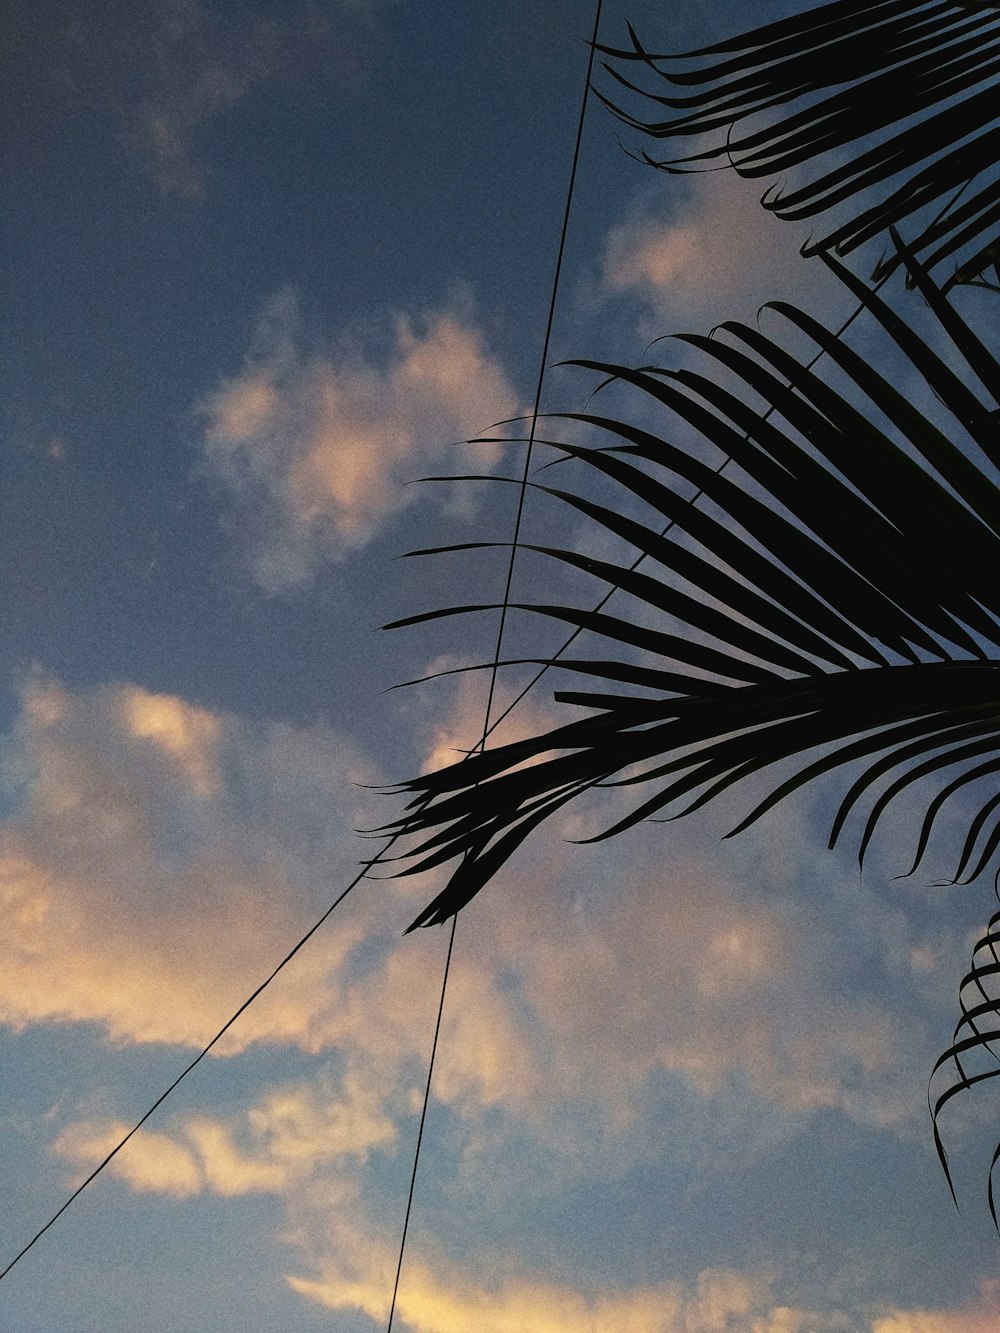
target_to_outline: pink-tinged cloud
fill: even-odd
[[[359,753],[322,727],[250,726],[236,717],[123,683],[75,695],[52,680],[32,675],[24,685],[22,713],[7,753],[14,808],[0,828],[0,1022],[16,1029],[39,1023],[94,1022],[116,1041],[203,1045],[353,876],[363,850],[350,830],[371,820],[367,794],[359,786],[375,776]],[[413,912],[406,893],[430,891],[409,881],[364,884],[221,1042],[216,1053],[231,1055],[258,1041],[342,1052],[356,1110],[368,1096],[370,1119],[385,1103],[400,1113],[417,1082],[437,997],[441,939],[424,934],[401,938]],[[452,976],[457,1003],[446,1021],[453,1054],[442,1064],[438,1096],[471,1109],[488,1104],[522,1109],[542,1088],[537,1059],[511,996],[472,959],[458,959]],[[265,1134],[270,1108],[258,1108],[255,1135]]]
[[[823,301],[825,309],[838,308],[845,298],[820,262],[802,260],[797,252],[805,238],[793,224],[781,223],[759,206],[760,183],[743,181],[730,172],[714,172],[656,181],[656,188],[607,234],[601,277],[605,295],[627,294],[642,303],[647,313],[641,329],[651,337],[729,318],[753,320],[760,305],[772,299]]]
[[[780,849],[766,835],[743,846],[743,865],[727,879],[724,853],[703,854],[678,826],[650,828],[598,849],[573,847],[560,839],[593,832],[595,813],[585,805],[537,839],[528,853],[460,922],[435,1076],[435,1099],[451,1110],[455,1197],[476,1197],[488,1164],[517,1140],[555,1173],[598,1176],[626,1168],[648,1151],[650,1090],[664,1071],[692,1089],[706,1122],[736,1114],[799,1116],[832,1107],[862,1122],[903,1128],[922,1111],[926,1066],[912,1061],[900,1021],[906,995],[860,1000],[839,987],[809,907],[784,890],[811,862],[803,831],[786,817]],[[296,934],[315,878],[329,884],[355,777],[366,776],[360,758],[322,728],[258,728],[183,700],[122,684],[76,695],[47,679],[31,677],[10,751],[17,800],[0,833],[5,858],[0,1013],[9,1025],[89,1019],[118,1040],[200,1043],[268,968],[276,940]],[[362,1197],[364,1163],[400,1154],[405,1124],[418,1108],[446,941],[443,931],[401,937],[384,922],[393,911],[399,928],[410,918],[411,886],[368,886],[368,909],[335,920],[236,1029],[229,1054],[259,1040],[336,1053],[335,1069],[264,1092],[248,1109],[166,1116],[116,1157],[109,1171],[131,1190],[182,1199],[272,1194],[283,1202],[296,1291],[319,1305],[385,1318],[393,1249]],[[740,1274],[709,1274],[697,1283],[609,1290],[587,1278],[547,1280],[543,1258],[532,1268],[440,1253],[426,1232],[408,1260],[399,1316],[416,1333],[544,1333],[613,1328],[645,1333],[827,1333],[845,1325],[800,1309],[768,1284]],[[99,1120],[90,1107],[55,1138],[55,1156],[83,1175],[117,1142],[125,1127],[113,1113]],[[954,1333],[946,1314],[916,1333]],[[457,691],[451,722],[461,732],[464,694]],[[303,823],[302,810],[323,811],[322,821]],[[425,727],[433,745],[445,723]],[[890,1323],[872,1333],[903,1333]]]
[[[204,404],[204,456],[209,472],[221,482],[240,525],[253,578],[268,592],[277,592],[307,581],[322,562],[338,560],[369,542],[387,520],[428,491],[405,485],[429,467],[444,462],[446,471],[461,471],[473,456],[476,470],[490,467],[496,453],[456,451],[454,445],[519,411],[516,395],[467,310],[454,307],[418,318],[397,315],[388,353],[374,358],[360,341],[343,340],[336,348],[308,348],[292,293],[284,292],[269,305],[243,372],[223,382]],[[456,496],[441,491],[451,505]]]
[[[907,1033],[907,995],[860,999],[839,986],[808,908],[780,890],[754,891],[756,881],[792,882],[809,859],[786,818],[780,857],[764,838],[742,844],[758,857],[727,880],[724,854],[695,851],[678,826],[651,828],[594,849],[563,842],[595,831],[586,807],[541,832],[512,871],[487,889],[460,924],[434,1092],[469,1127],[491,1106],[496,1134],[527,1133],[555,1146],[571,1107],[585,1105],[611,1154],[643,1152],[631,1135],[651,1081],[666,1071],[721,1109],[738,1094],[793,1115],[834,1107],[866,1124],[905,1127],[921,1113],[926,1066]],[[0,1020],[14,1029],[37,1023],[93,1021],[118,1041],[204,1043],[355,871],[358,850],[347,830],[370,820],[368,802],[355,783],[373,777],[359,754],[323,728],[257,727],[177,698],[122,684],[75,695],[51,681],[31,676],[8,754],[14,801],[0,829]],[[441,933],[399,934],[434,887],[424,878],[366,885],[243,1017],[220,1050],[231,1055],[258,1040],[341,1053],[347,1077],[371,1099],[371,1115],[397,1119],[418,1084],[436,1004],[445,939]],[[451,721],[462,731],[462,688]],[[430,725],[431,745],[444,733]]]

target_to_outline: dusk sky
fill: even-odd
[[[378,845],[357,836],[399,812],[384,788],[475,744],[483,725],[485,679],[464,673],[386,694],[391,685],[490,657],[496,623],[482,616],[381,633],[384,622],[446,604],[501,599],[505,553],[397,560],[411,548],[512,536],[514,487],[484,483],[411,484],[426,473],[517,473],[519,449],[460,443],[527,409],[533,395],[595,11],[582,0],[152,0],[8,0],[0,74],[3,205],[0,749],[0,1268],[14,1256],[336,897]],[[934,1151],[926,1084],[958,1016],[957,986],[994,904],[989,883],[943,889],[948,840],[907,880],[907,812],[886,828],[860,876],[853,846],[825,850],[837,783],[804,793],[732,841],[722,837],[752,801],[739,791],[690,819],[580,846],[608,817],[599,795],[565,809],[460,916],[395,1326],[402,1333],[999,1333],[1000,1246],[986,1207],[986,1173],[1000,1121],[991,1083],[943,1122],[963,1212],[955,1210]],[[448,932],[403,932],[443,878],[366,879],[137,1136],[0,1284],[0,1329],[14,1333],[373,1332],[386,1324]],[[819,263],[798,258],[807,231],[762,213],[759,186],[719,173],[667,178],[628,156],[640,146],[595,98],[589,107],[550,358],[648,360],[658,335],[753,317],[769,297],[795,301],[833,324],[849,305]],[[683,49],[748,23],[747,5],[608,0],[601,39],[627,44],[627,19],[655,49]],[[539,507],[529,494],[523,538],[587,545],[582,519]],[[544,407],[581,411],[600,380],[565,367],[547,376]],[[506,735],[550,723],[558,708],[544,679],[505,723]],[[527,615],[511,624],[510,655],[545,655],[559,629]],[[514,598],[538,594],[538,562],[518,565]],[[759,0],[754,21],[801,9],[789,0]]]

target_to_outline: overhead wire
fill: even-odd
[[[51,1217],[7,1264],[0,1272],[0,1280],[4,1279],[11,1270],[56,1222],[75,1200],[110,1163],[159,1107],[210,1052],[233,1025],[320,928],[339,905],[366,875],[378,858],[373,858],[364,863],[356,876],[269,974],[237,1009],[199,1053],[181,1072],[141,1117],[71,1194]]]
[[[487,729],[486,736],[492,733],[539,682],[583,632],[583,626],[578,626],[564,640],[553,655],[544,662]],[[855,321],[867,309],[865,302],[859,301],[834,332],[833,339],[839,341]],[[956,205],[971,184],[971,179],[960,186],[938,212],[930,225],[934,224]],[[613,584],[591,608],[591,614],[601,611],[619,588]],[[892,275],[892,270],[884,272],[873,282],[872,291],[878,293]],[[820,348],[805,365],[805,370],[811,370],[826,354],[825,348]],[[732,455],[725,455],[713,471],[720,475],[732,461]],[[641,552],[628,568],[628,573],[633,573],[646,558],[646,554]],[[694,505],[702,498],[704,491],[699,487],[684,503]],[[676,525],[677,520],[672,519],[659,531],[659,536],[666,536]],[[772,403],[762,415],[762,420],[767,421],[777,409]]]
[[[470,754],[483,752],[495,724],[491,723],[523,517],[556,309],[589,100],[603,4],[603,0],[597,0],[571,164],[533,401],[529,430],[518,487],[518,496],[486,702],[481,738]],[[443,975],[437,1016],[414,1155],[386,1333],[391,1333],[396,1308],[434,1069],[458,919],[457,912],[451,918],[450,935]]]

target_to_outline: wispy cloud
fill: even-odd
[[[380,5],[373,0],[336,0],[324,7],[300,0],[278,8],[253,3],[222,6],[211,0],[161,0],[156,5],[124,4],[75,10],[70,20],[62,24],[50,49],[31,51],[48,94],[63,102],[111,111],[120,147],[148,174],[162,194],[193,203],[201,199],[214,176],[212,135],[222,123],[257,92],[280,81],[310,79],[321,81],[337,95],[359,87],[371,66]],[[40,98],[38,88],[30,88],[27,97]]]
[[[210,155],[201,148],[207,130],[261,88],[277,80],[315,69],[321,52],[327,66],[336,70],[341,86],[355,84],[366,61],[367,25],[362,22],[371,7],[336,3],[328,15],[312,4],[293,4],[280,13],[252,6],[223,13],[211,0],[170,0],[160,7],[144,55],[140,95],[124,137],[131,148],[145,160],[160,190],[167,194],[196,201],[202,195],[211,177]]]
[[[204,402],[204,455],[209,472],[221,482],[246,539],[252,576],[267,592],[279,592],[308,581],[322,562],[340,559],[369,542],[383,523],[417,498],[417,490],[404,484],[439,459],[460,470],[470,457],[449,447],[519,410],[515,393],[466,307],[456,305],[415,318],[397,314],[385,355],[373,356],[360,336],[330,347],[307,335],[292,292],[284,291],[268,305],[243,371],[220,385]],[[489,467],[489,455],[475,454],[475,467]]]
[[[739,1326],[751,1333],[820,1333],[835,1326],[809,1312],[775,1305],[765,1282],[735,1272],[705,1271],[694,1284],[668,1283],[621,1290],[600,1289],[589,1293],[530,1275],[515,1275],[478,1284],[456,1268],[416,1261],[408,1266],[406,1287],[400,1292],[399,1314],[414,1333],[463,1333],[473,1328],[484,1333],[603,1333],[611,1328],[626,1333],[716,1333]],[[374,1320],[384,1320],[388,1312],[384,1284],[355,1279],[348,1281],[326,1278],[315,1282],[291,1277],[293,1288],[332,1309],[361,1308]]]
[[[329,1079],[274,1087],[240,1118],[200,1115],[183,1117],[169,1133],[139,1130],[108,1170],[138,1192],[158,1193],[178,1199],[203,1193],[229,1198],[255,1193],[288,1194],[309,1177],[345,1161],[364,1162],[372,1150],[394,1143],[397,1129],[373,1089],[351,1075],[337,1087]],[[119,1142],[129,1128],[121,1121],[107,1119],[74,1121],[61,1132],[51,1148],[55,1155],[87,1172]]]

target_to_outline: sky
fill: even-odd
[[[594,11],[579,0],[433,0],[105,0],[12,0],[0,68],[3,204],[0,742],[0,1262],[12,1258],[354,877],[374,845],[358,835],[399,811],[385,787],[468,748],[483,727],[484,679],[465,673],[395,691],[391,686],[489,656],[496,624],[481,616],[385,634],[382,623],[440,605],[500,599],[504,552],[403,561],[407,549],[511,535],[514,488],[483,481],[416,485],[427,473],[515,475],[519,449],[462,443],[527,409],[534,391]],[[394,1328],[422,1333],[998,1333],[997,1247],[984,1198],[996,1107],[986,1091],[948,1120],[961,1214],[937,1164],[926,1106],[928,1076],[956,1021],[958,983],[992,907],[988,889],[938,887],[947,856],[904,880],[906,812],[879,841],[861,877],[851,849],[825,851],[831,792],[806,792],[731,842],[721,837],[749,804],[738,794],[686,821],[583,847],[573,843],[608,821],[597,795],[565,810],[460,916]],[[216,1331],[367,1333],[386,1325],[448,932],[404,930],[442,883],[425,876],[365,880],[113,1162],[0,1284],[0,1328],[25,1333]],[[653,338],[754,315],[767,298],[794,300],[832,320],[847,308],[832,279],[797,255],[805,235],[762,214],[758,188],[721,173],[670,179],[640,166],[621,126],[594,100],[588,113],[550,356],[646,361]],[[625,42],[629,18],[653,46],[682,48],[745,22],[745,6],[610,1],[601,37]],[[577,522],[528,496],[525,540],[590,541]],[[565,367],[547,374],[544,407],[582,410],[595,378]],[[543,680],[503,724],[508,737],[551,723],[558,710]],[[511,622],[510,653],[545,654],[557,631],[529,616]],[[540,576],[528,559],[517,566],[516,596]]]

